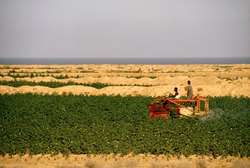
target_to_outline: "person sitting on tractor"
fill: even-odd
[[[176,87],[174,88],[175,94],[171,94],[170,92],[169,97],[171,97],[175,99],[179,99],[180,97],[180,93],[179,95],[178,88]]]

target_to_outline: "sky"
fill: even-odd
[[[7,57],[29,57],[33,58],[66,57],[64,58],[77,57],[81,58],[90,57],[187,57],[250,57],[250,0],[0,0],[0,58]]]

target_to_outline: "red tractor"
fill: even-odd
[[[190,99],[179,99],[165,98],[165,96],[162,96],[162,99],[155,99],[149,106],[151,110],[150,113],[149,118],[152,119],[155,117],[159,116],[168,119],[169,116],[171,111],[177,112],[175,113],[178,115],[183,116],[194,117],[200,115],[208,115],[209,113],[209,99],[204,97],[198,96],[194,96]],[[202,109],[204,111],[201,111],[201,107]]]

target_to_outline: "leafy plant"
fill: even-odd
[[[168,154],[174,156],[206,155],[219,156],[234,156],[249,157],[250,151],[249,141],[250,137],[249,127],[250,119],[249,106],[250,108],[250,99],[243,97],[238,98],[226,97],[210,97],[210,104],[211,114],[206,118],[190,119],[186,118],[172,119],[168,121],[162,118],[148,119],[149,112],[147,104],[155,98],[138,96],[136,97],[107,96],[55,95],[22,94],[10,95],[0,95],[0,155],[11,154],[54,154],[62,153],[66,155],[71,153],[76,154],[108,154],[112,153],[125,155],[129,153],[140,154]]]

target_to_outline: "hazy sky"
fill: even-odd
[[[105,57],[203,57],[250,57],[250,0],[0,0],[0,57]]]

